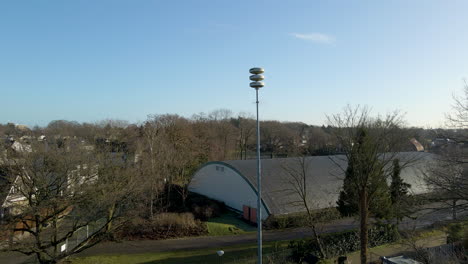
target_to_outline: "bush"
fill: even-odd
[[[217,204],[213,204],[211,205],[207,205],[203,206],[193,205],[192,208],[192,212],[196,217],[198,219],[203,220],[201,221],[206,221],[211,218],[216,217],[221,215],[219,206]]]
[[[301,214],[282,215],[278,216],[272,215],[269,216],[264,223],[265,228],[270,230],[275,229],[282,229],[289,228],[302,227],[307,225],[307,219],[305,214],[299,213]]]
[[[464,233],[463,242],[462,244],[465,249],[468,250],[468,229],[467,227]]]
[[[154,218],[149,220],[140,218],[135,218],[122,227],[121,231],[118,234],[118,238],[130,240],[149,239],[155,239],[153,240],[190,236],[198,236],[207,234],[207,229],[205,224],[194,218],[193,214],[189,213],[163,213],[155,216]]]
[[[291,259],[296,263],[304,263],[302,262],[311,263],[315,263],[319,260],[316,256],[318,253],[314,247],[317,244],[311,243],[311,240],[298,240],[296,241],[292,241],[288,247],[292,249],[291,255]]]
[[[278,216],[270,215],[267,219],[264,224],[266,229],[282,229],[289,228],[304,227],[308,225],[307,213],[293,213],[295,214],[280,215]],[[326,209],[315,210],[312,214],[312,219],[317,223],[330,221],[340,219],[341,217],[337,209],[335,208],[324,208]]]
[[[350,252],[356,251],[360,249],[360,242],[358,230],[351,230],[342,232],[321,235],[321,241],[325,248],[324,249],[328,257],[334,257],[342,255],[345,255]],[[290,242],[289,248],[293,250],[292,258],[299,263],[302,263],[299,261],[307,261],[306,259],[312,259],[312,256],[320,256],[319,248],[314,239],[305,239],[303,240],[298,240]],[[398,233],[396,228],[392,225],[378,225],[369,229],[369,247],[373,247],[384,244],[393,242],[398,240]],[[308,261],[308,263],[316,263],[312,262]]]
[[[202,195],[191,193],[187,200],[187,204],[195,217],[197,219],[204,221],[206,221],[211,218],[220,216],[226,211],[226,207],[224,203],[219,202]]]
[[[463,225],[460,223],[454,223],[456,224],[451,224],[448,226],[447,235],[447,243],[453,243],[458,242],[463,240]]]

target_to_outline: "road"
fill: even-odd
[[[244,244],[256,243],[256,233],[249,233],[249,234],[213,237],[213,236],[185,238],[164,240],[127,241],[119,242],[104,242],[82,252],[77,256],[87,256],[107,254],[128,254],[151,253],[164,252],[180,250],[192,250],[208,248],[216,248],[220,249],[225,247]],[[450,220],[451,216],[451,211],[441,211],[429,213],[420,212],[417,220],[407,219],[400,224],[400,228],[404,230],[411,230],[429,226],[437,222]],[[311,231],[306,228],[296,228],[296,229],[264,231],[263,238],[265,242],[298,239],[312,236]],[[358,220],[351,218],[345,218],[326,224],[321,225],[317,227],[319,233],[326,233],[337,232],[352,229],[358,227]],[[28,259],[19,253],[4,253],[0,255],[0,263],[11,264],[22,263]],[[468,215],[467,211],[464,216]]]
[[[161,252],[180,250],[191,250],[207,248],[220,248],[242,244],[256,243],[256,232],[251,234],[210,237],[200,237],[176,239],[164,240],[128,241],[119,243],[113,242],[107,242],[99,244],[81,253],[80,256],[87,256],[103,254],[127,254],[138,253]],[[417,229],[429,226],[437,222],[446,221],[451,219],[451,212],[446,210],[434,212],[418,212],[418,220],[407,219],[400,223],[400,230],[410,230]],[[307,228],[296,228],[296,229],[265,231],[263,237],[264,242],[298,239],[312,236],[312,232]],[[353,218],[338,219],[329,224],[319,225],[317,229],[319,233],[329,233],[342,231],[357,228],[359,224],[358,220]],[[466,211],[464,216],[468,215]]]

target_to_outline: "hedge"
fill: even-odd
[[[360,248],[359,230],[352,230],[348,231],[320,235],[321,241],[328,258],[342,255],[359,250]],[[373,247],[397,241],[399,238],[398,231],[394,225],[381,224],[370,228],[368,234],[369,247]],[[290,242],[289,246],[292,250],[292,258],[299,263],[308,259],[316,259],[316,256],[320,256],[319,247],[314,239],[304,239]]]

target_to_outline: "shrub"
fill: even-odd
[[[211,218],[220,216],[224,212],[226,211],[226,207],[224,203],[219,202],[202,195],[191,193],[187,200],[187,204],[191,210],[196,219],[203,220],[201,221],[206,221]]]
[[[304,227],[308,225],[307,213],[293,213],[295,214],[279,215],[280,216],[270,215],[264,223],[266,229],[282,229],[289,228]],[[312,214],[312,218],[314,222],[318,223],[322,222],[326,222],[342,218],[336,208],[324,208],[326,209],[315,210]]]
[[[291,259],[296,263],[302,263],[305,261],[308,263],[316,263],[318,259],[316,256],[318,252],[315,248],[315,244],[310,242],[312,241],[310,240],[299,240],[295,241],[291,241],[289,246],[292,250],[291,255]],[[312,260],[316,259],[316,261],[315,262]]]
[[[461,241],[463,238],[463,225],[460,223],[454,223],[456,224],[451,224],[448,226],[447,235],[447,243],[452,243]]]
[[[465,249],[468,250],[468,229],[467,227],[464,233],[463,239],[463,243],[462,244]]]
[[[321,241],[325,248],[327,257],[334,257],[347,254],[347,253],[359,250],[360,244],[359,234],[357,230],[352,230],[341,232],[321,235]],[[289,248],[293,249],[292,258],[300,264],[300,260],[305,261],[307,257],[312,260],[312,256],[319,256],[320,254],[319,248],[314,239],[306,239],[302,240],[298,240],[290,242]],[[398,238],[397,228],[392,225],[378,225],[369,229],[369,246],[372,247],[396,241]]]
[[[121,239],[133,240],[144,239],[163,239],[180,237],[191,236],[197,236],[207,234],[207,229],[205,224],[195,219],[191,213],[163,213],[157,215],[152,219],[148,220],[140,218],[133,219],[126,224],[117,235]]]

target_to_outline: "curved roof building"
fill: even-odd
[[[334,156],[316,156],[301,158],[262,159],[262,214],[265,218],[271,214],[278,215],[299,212],[304,210],[302,205],[298,203],[299,197],[294,188],[297,184],[297,177],[301,178],[305,175],[309,203],[314,209],[318,209],[336,206],[336,202],[341,188],[347,163],[344,155]],[[189,186],[190,191],[201,194],[213,199],[224,202],[228,206],[241,212],[245,206],[256,208],[257,195],[256,170],[256,160],[234,160],[219,162],[210,162],[205,164],[195,173]],[[396,155],[402,164],[412,162],[402,170],[401,175],[405,182],[411,184],[411,191],[416,194],[427,192],[427,188],[421,178],[428,162],[434,161],[435,154],[417,152],[403,152]]]

